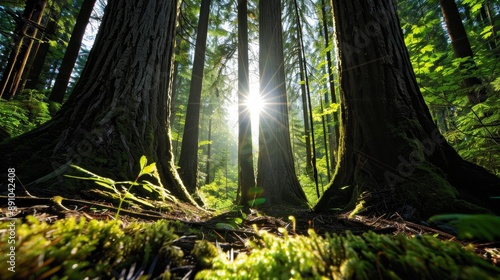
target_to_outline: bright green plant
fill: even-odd
[[[174,232],[178,230],[178,224],[163,220],[153,223],[130,223],[125,225],[112,222],[71,218],[59,220],[51,224],[42,222],[30,215],[23,220],[19,219],[15,222],[16,228],[16,235],[15,244],[7,243],[9,231],[0,231],[0,251],[8,252],[10,246],[15,246],[16,260],[15,272],[11,272],[6,269],[0,274],[0,279],[109,279],[125,270],[131,271],[133,267],[145,274],[152,275],[154,269],[156,276],[162,272],[165,279],[169,279],[170,267],[181,266],[183,253],[180,248],[173,246],[173,242],[179,238]],[[6,264],[9,256],[1,253],[0,258],[1,264]],[[0,228],[4,229],[9,227],[10,221],[0,221]]]
[[[392,236],[378,234],[371,232],[358,236],[348,232],[344,235],[328,234],[324,237],[317,235],[313,230],[309,230],[309,236],[289,236],[286,231],[282,230],[284,237],[278,237],[264,231],[259,231],[259,241],[248,244],[252,250],[249,254],[241,253],[235,258],[220,254],[210,262],[204,261],[207,265],[204,270],[196,275],[196,279],[497,279],[500,270],[477,256],[472,252],[463,249],[459,243],[451,242],[444,242],[432,236],[421,236],[409,237],[402,235]],[[212,255],[216,251],[204,248],[207,253]]]
[[[11,137],[15,137],[31,130],[51,119],[54,114],[59,110],[60,104],[47,101],[44,93],[33,90],[27,90],[15,96],[9,100],[0,99],[0,128]]]
[[[176,201],[175,197],[169,194],[167,190],[163,186],[155,163],[147,164],[147,160],[145,156],[140,157],[140,170],[134,181],[115,181],[112,179],[100,176],[87,170],[75,165],[70,165],[74,168],[91,176],[89,177],[83,177],[68,175],[64,175],[67,177],[85,180],[90,180],[103,187],[112,191],[118,195],[119,201],[118,209],[115,216],[115,220],[118,220],[120,210],[121,210],[123,202],[127,199],[129,199],[147,206],[154,207],[151,203],[139,198],[130,192],[133,186],[138,186],[150,192],[154,192],[160,195],[163,201],[168,198],[171,201]],[[158,181],[158,185],[146,180],[139,181],[140,178],[145,175],[151,175]]]

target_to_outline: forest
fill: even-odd
[[[500,279],[500,45],[500,0],[199,0],[0,0],[0,279]]]

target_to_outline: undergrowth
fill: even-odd
[[[318,236],[313,230],[309,230],[309,236],[289,236],[285,233],[284,237],[280,238],[264,231],[259,232],[261,239],[257,242],[248,242],[251,249],[251,254],[240,254],[232,261],[225,254],[221,254],[204,270],[197,274],[196,279],[498,279],[500,270],[468,251],[463,249],[457,242],[444,242],[432,236],[419,236],[411,238],[401,235],[395,236],[383,235],[370,232],[357,236],[348,232],[344,235],[328,234],[324,237]]]
[[[61,105],[57,103],[48,101],[45,94],[41,92],[33,90],[27,90],[15,96],[9,100],[0,99],[0,129],[2,132],[2,140],[9,137],[15,137],[31,130],[51,119],[54,114],[59,110]]]
[[[186,257],[181,249],[175,245],[175,241],[181,239],[176,233],[186,230],[179,222],[159,221],[154,223],[136,222],[128,224],[104,221],[68,218],[50,224],[29,216],[15,221],[16,227],[15,251],[16,255],[15,272],[2,271],[0,279],[145,279],[149,276],[165,279],[180,279],[191,273],[197,279],[498,279],[500,270],[457,243],[452,241],[444,242],[432,236],[417,236],[413,237],[385,235],[368,232],[359,236],[347,232],[343,235],[329,234],[323,237],[309,229],[308,236],[300,235],[292,236],[282,229],[283,238],[264,231],[257,231],[257,238],[247,242],[248,253],[241,252],[235,258],[233,249],[226,253],[206,240],[197,241],[190,257]],[[8,230],[1,230],[0,235],[0,251],[9,253]],[[1,253],[0,262],[6,264],[10,256]],[[10,221],[2,221],[0,229],[8,229]],[[197,261],[194,267],[188,260]]]
[[[151,224],[141,223],[134,223],[124,226],[118,223],[92,220],[70,218],[56,221],[52,224],[41,222],[29,215],[23,223],[19,218],[16,222],[16,243],[14,244],[16,253],[15,272],[3,271],[0,275],[0,279],[82,279],[86,277],[90,279],[97,277],[101,279],[110,279],[133,266],[140,267],[144,274],[150,273],[163,274],[165,279],[169,279],[171,275],[167,267],[181,264],[183,252],[171,244],[178,236],[174,234],[174,225],[166,221],[160,221]],[[9,248],[13,244],[7,244],[7,231],[1,231],[0,247],[2,252],[9,252]],[[0,254],[0,262],[5,265],[9,258],[8,254]],[[0,227],[5,230],[10,222],[1,222]]]

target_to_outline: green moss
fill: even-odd
[[[371,232],[356,236],[348,232],[345,236],[336,235],[318,236],[311,230],[308,237],[302,236],[280,238],[265,232],[259,232],[262,239],[259,243],[249,243],[252,250],[250,254],[239,254],[234,261],[228,260],[226,256],[221,254],[213,262],[212,267],[197,274],[195,279],[496,279],[500,270],[476,256],[471,252],[464,250],[458,243],[450,242],[443,242],[431,236],[422,236],[411,238],[404,236],[389,236],[376,234]]]
[[[417,210],[421,216],[426,218],[433,214],[446,212],[453,210],[453,203],[456,199],[458,193],[455,188],[452,187],[447,180],[430,167],[425,165],[418,165],[412,175],[405,182],[398,186],[396,191],[400,192],[400,196],[405,199],[405,203],[409,206]]]
[[[16,259],[16,273],[2,273],[1,279],[39,279],[47,276],[53,279],[80,279],[84,277],[110,279],[113,274],[126,270],[134,264],[142,270],[147,270],[151,267],[159,274],[170,266],[180,265],[183,254],[180,249],[172,245],[173,241],[178,238],[174,233],[174,227],[166,221],[160,221],[152,224],[140,223],[133,223],[126,226],[115,223],[94,220],[88,221],[82,218],[78,220],[71,218],[63,220],[59,220],[53,224],[48,224],[30,216],[24,221],[16,220],[16,241],[15,245]],[[0,246],[2,252],[8,252],[10,245],[6,243],[8,232],[2,231]],[[0,262],[6,263],[8,256],[4,254],[0,254]],[[8,228],[8,222],[1,222],[0,228]]]

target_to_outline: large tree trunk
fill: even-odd
[[[307,199],[298,181],[295,171],[289,131],[288,104],[285,86],[285,80],[281,18],[281,0],[268,0],[259,2],[259,49],[260,91],[264,105],[260,118],[259,127],[259,149],[257,185],[263,189],[266,204],[273,206],[285,204],[306,204]]]
[[[339,50],[339,65],[341,89],[341,132],[339,152],[339,161],[333,181],[315,208],[320,211],[338,206],[350,211],[356,207],[370,214],[381,214],[394,211],[409,219],[427,218],[432,215],[445,212],[478,212],[485,210],[465,201],[469,200],[496,212],[500,213],[500,204],[494,202],[489,196],[500,194],[500,179],[484,169],[462,160],[446,142],[433,122],[419,90],[404,42],[393,1],[377,0],[334,0],[334,14]]]
[[[238,190],[238,203],[241,205],[247,205],[254,197],[252,190],[255,186],[255,179],[253,163],[253,148],[252,141],[251,118],[250,110],[247,105],[247,101],[249,97],[249,77],[248,46],[248,31],[247,8],[247,0],[239,0],[238,5]]]
[[[3,173],[9,167],[16,168],[16,174],[30,193],[61,193],[68,196],[77,196],[86,194],[91,187],[73,179],[67,179],[61,175],[67,171],[70,164],[75,164],[101,175],[119,180],[135,178],[139,170],[139,158],[144,154],[150,162],[156,162],[163,184],[170,192],[181,200],[193,202],[180,180],[175,169],[171,149],[169,121],[175,27],[178,13],[178,1],[148,0],[129,1],[118,0],[108,2],[102,23],[83,73],[72,94],[55,117],[41,127],[0,146],[0,152],[3,158],[0,165]]]
[[[71,74],[76,62],[85,32],[85,30],[91,16],[96,0],[84,0],[76,21],[74,28],[59,70],[54,86],[48,100],[60,103],[62,103],[64,99],[71,75]]]
[[[461,63],[460,67],[466,71],[468,77],[464,78],[463,84],[465,88],[471,88],[468,92],[468,99],[471,104],[477,104],[486,100],[487,96],[487,91],[483,88],[476,89],[475,87],[482,85],[481,80],[477,77],[470,75],[478,69],[473,59],[473,52],[464,26],[457,6],[454,0],[439,0],[442,12],[455,55],[458,58],[468,58],[468,61]]]
[[[198,149],[199,131],[202,85],[203,77],[207,35],[211,0],[202,0],[200,10],[193,66],[190,88],[189,98],[187,106],[186,116],[181,149],[178,165],[181,178],[190,194],[194,194],[197,190],[198,160]]]

